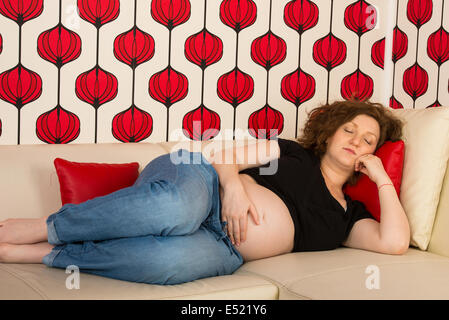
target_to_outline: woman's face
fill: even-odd
[[[358,115],[352,120],[340,126],[332,137],[328,138],[327,143],[327,149],[326,154],[331,159],[341,164],[342,166],[354,169],[356,159],[365,154],[371,154],[375,152],[380,133],[380,128],[378,122],[372,117],[365,115]]]

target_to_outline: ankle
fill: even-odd
[[[0,243],[0,263],[7,263],[8,261],[8,252],[10,248],[10,245],[7,243]]]
[[[41,241],[47,241],[48,239],[48,235],[47,222],[48,216],[41,218],[42,224],[42,228]]]

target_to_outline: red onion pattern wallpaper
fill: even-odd
[[[0,4],[0,144],[34,144],[155,142],[177,140],[239,139],[244,136],[256,139],[298,136],[309,111],[320,104],[339,99],[369,99],[382,102],[392,108],[431,108],[449,104],[449,20],[449,0],[161,0],[2,0]]]

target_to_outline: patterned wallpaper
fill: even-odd
[[[358,98],[381,102],[393,108],[423,108],[449,105],[449,0],[238,0],[1,0],[0,5],[0,144],[41,144],[126,142],[257,138],[296,137],[303,126],[308,112],[319,104],[338,99]]]

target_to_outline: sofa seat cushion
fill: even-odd
[[[67,273],[62,269],[51,268],[40,264],[0,264],[0,300],[26,300],[85,299],[89,300],[116,299],[131,299],[135,300],[146,299],[202,299],[207,300],[224,299],[254,299],[273,300],[278,298],[278,288],[270,282],[254,275],[245,273],[202,279],[187,283],[176,285],[170,285],[164,286],[130,282],[112,279],[84,273],[79,273],[79,288],[67,289],[66,284],[67,278],[69,286],[74,284],[72,281],[74,273]]]
[[[449,299],[449,258],[412,248],[404,255],[388,255],[343,247],[335,250],[325,251],[292,253],[275,257],[248,262],[241,267],[241,271],[260,276],[271,281],[279,287],[279,299],[369,299]],[[378,279],[378,289],[374,278]]]

